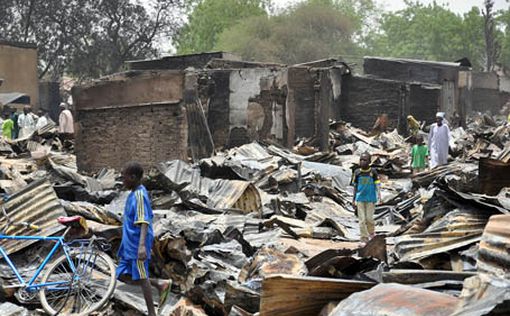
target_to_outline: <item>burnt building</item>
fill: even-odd
[[[73,96],[77,117],[76,155],[79,170],[95,171],[108,166],[120,170],[125,163],[133,160],[138,161],[148,168],[160,162],[173,159],[187,159],[189,153],[200,155],[196,149],[199,145],[201,150],[209,150],[208,157],[212,152],[212,146],[203,145],[199,142],[207,142],[202,133],[203,124],[201,109],[197,109],[193,92],[187,91],[187,87],[193,86],[194,76],[188,76],[182,71],[134,71],[115,75],[73,88]]]
[[[500,87],[500,77],[494,72],[472,72],[472,110],[476,112],[489,112],[496,115],[510,98],[510,93],[503,91],[504,87]]]
[[[472,90],[471,66],[468,60],[464,59],[457,62],[444,62],[382,57],[364,57],[364,75],[377,78],[393,80],[409,83],[419,83],[440,88],[440,95],[436,104],[432,103],[436,100],[430,99],[430,106],[435,107],[440,111],[445,112],[448,119],[453,120],[458,116],[463,122],[466,115],[471,109],[471,88]]]

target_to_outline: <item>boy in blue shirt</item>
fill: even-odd
[[[360,227],[361,242],[364,243],[368,242],[369,238],[373,238],[375,234],[374,220],[375,204],[381,200],[380,195],[378,174],[374,168],[370,167],[370,162],[371,158],[370,154],[365,152],[360,157],[360,167],[354,171],[351,183],[354,187],[353,201],[353,205],[356,209]]]
[[[117,278],[125,283],[140,285],[147,305],[149,316],[155,316],[156,315],[152,297],[151,284],[158,288],[162,297],[167,295],[170,286],[169,282],[161,281],[154,279],[149,279],[149,273],[148,268],[154,236],[152,226],[153,214],[150,201],[147,190],[141,183],[143,175],[143,169],[141,165],[135,162],[130,162],[123,169],[122,174],[124,186],[131,191],[126,201],[123,219],[122,241],[118,252],[119,264],[116,270]]]

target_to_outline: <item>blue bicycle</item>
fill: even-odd
[[[29,236],[11,236],[0,233],[0,239],[50,241],[55,242],[54,246],[29,280],[24,279],[3,248],[0,245],[0,253],[16,277],[19,283],[8,287],[18,289],[17,298],[25,298],[34,297],[38,293],[41,304],[45,311],[51,315],[63,314],[68,315],[87,315],[102,308],[109,300],[113,294],[116,285],[115,266],[112,260],[105,252],[109,250],[109,245],[105,239],[93,237],[86,239],[77,239],[66,243],[65,238],[71,229],[87,228],[83,218],[79,216],[62,217],[57,220],[67,227],[63,235],[55,237]],[[6,226],[24,226],[34,230],[39,230],[37,226],[25,222],[19,223],[12,223],[2,206],[3,213],[7,221]],[[53,257],[60,250],[64,253],[50,264]],[[48,264],[48,266],[40,281],[37,281],[38,277]]]

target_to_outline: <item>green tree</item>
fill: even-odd
[[[460,35],[463,29],[463,18],[444,7],[434,2],[428,5],[424,5],[418,2],[406,1],[407,7],[402,10],[383,14],[380,27],[380,33],[376,35],[371,44],[372,51],[376,54],[388,56],[421,58],[425,59],[442,60],[453,60],[465,56],[462,46],[462,39]]]
[[[484,70],[485,51],[484,28],[484,21],[480,9],[477,7],[473,7],[470,11],[464,14],[463,19],[463,24],[461,33],[458,35],[461,37],[462,51],[465,52],[465,56],[469,58],[472,63],[475,70]]]
[[[148,0],[145,7],[133,0],[111,0],[107,1],[87,0],[0,0],[0,32],[2,39],[23,42],[32,42],[38,45],[39,65],[39,76],[58,80],[65,72],[80,78],[91,78],[119,71],[126,60],[153,57],[157,54],[156,44],[159,37],[172,35],[179,25],[179,11],[182,7],[182,0]]]
[[[506,70],[510,70],[510,9],[500,12],[500,14],[497,18],[497,20],[501,26],[504,31],[501,35],[501,52],[499,62]]]
[[[289,64],[305,62],[345,54],[356,54],[359,48],[354,39],[358,21],[352,18],[349,13],[339,8],[340,1],[312,0],[294,6],[278,15],[254,17],[244,20],[223,32],[220,36],[216,49],[231,51],[240,54],[245,60],[254,60],[278,62]]]
[[[189,10],[188,21],[180,31],[176,41],[177,53],[182,54],[211,51],[217,42],[219,34],[224,30],[247,18],[254,16],[267,16],[266,8],[270,5],[270,0],[188,0],[188,6]]]

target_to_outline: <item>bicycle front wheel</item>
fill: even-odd
[[[50,265],[46,273],[42,278],[41,283],[47,285],[42,287],[39,293],[42,306],[47,313],[54,315],[60,313],[64,315],[88,315],[93,312],[99,310],[110,298],[114,292],[116,281],[115,266],[112,260],[108,255],[101,251],[95,250],[87,251],[72,251],[69,256],[72,261],[75,268],[74,272],[69,263],[68,258],[64,255],[58,258],[54,263]]]

